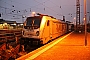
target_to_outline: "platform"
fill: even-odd
[[[87,38],[87,44],[85,42],[85,37],[84,33],[77,33],[74,32],[70,33],[55,40],[46,45],[39,48],[21,57],[15,60],[90,60],[90,33],[88,33]],[[86,46],[84,45],[86,44]]]

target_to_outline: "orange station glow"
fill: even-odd
[[[83,18],[84,21],[87,19]]]
[[[29,57],[30,53],[21,57],[15,60],[23,60],[21,59],[26,60],[33,60],[38,56],[49,49],[55,45],[68,36],[73,32],[70,33],[66,35],[62,38],[59,38],[57,41],[43,49],[36,53],[31,56],[30,55]],[[31,52],[32,53],[35,51]],[[40,49],[40,48],[39,47],[39,49]],[[38,50],[38,49],[37,48],[37,50]]]
[[[54,43],[43,49],[37,53],[26,59],[24,60],[32,60],[44,52],[49,49],[53,46],[58,43],[72,33],[67,34],[69,35],[64,36],[64,37],[59,39]]]

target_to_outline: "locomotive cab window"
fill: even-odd
[[[26,20],[26,26],[23,27],[26,29],[27,29],[27,27],[31,28],[35,27],[33,28],[36,29],[40,28],[40,25],[42,17],[38,16],[34,16],[36,17],[28,17]]]
[[[47,22],[47,26],[49,26],[49,19]]]

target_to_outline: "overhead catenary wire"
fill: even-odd
[[[0,8],[2,8],[12,10],[12,9],[6,7],[0,6]],[[22,15],[10,13],[4,13],[7,14],[17,15],[21,16]]]
[[[41,5],[40,4],[44,6],[45,6],[44,9],[45,11],[47,7],[48,8],[52,11],[53,10],[55,13],[56,11],[52,9],[51,10],[51,8],[44,5],[43,3],[48,2],[50,1],[50,2],[59,7],[61,7],[61,5],[59,6],[51,1],[50,0],[47,0],[45,1],[42,3],[41,3],[37,1],[36,2],[40,3],[37,5]],[[33,7],[31,7],[29,8],[30,10],[31,13],[32,8],[35,8],[37,6]],[[22,4],[24,3],[18,2],[16,3]],[[12,2],[16,2],[17,1],[11,0]],[[23,5],[27,5],[27,6],[29,5],[25,4]],[[58,14],[56,15],[60,15],[62,14]],[[34,0],[34,1],[35,1],[36,0]],[[9,5],[10,5],[10,4],[9,3]],[[11,5],[12,5],[12,4],[11,3]],[[45,9],[45,7],[46,7],[46,8]],[[39,9],[39,8],[38,7],[38,9]],[[27,9],[26,8],[26,10],[27,10]],[[58,13],[58,12],[57,11],[57,13]]]
[[[56,16],[58,12],[57,12],[49,7],[48,7],[42,3],[38,2],[39,1],[33,0],[36,1],[38,3],[39,3],[49,9],[55,13],[56,13]]]
[[[49,1],[61,9],[62,13],[61,15],[63,15],[63,10],[61,5],[58,5],[50,0]]]
[[[13,16],[10,18],[15,17],[17,17],[15,18],[20,17],[18,19],[22,17],[24,15],[20,13],[22,11],[18,10],[8,7],[4,6],[0,6],[0,8],[4,8],[1,10],[5,9],[5,11],[1,11],[2,15],[6,16],[7,14],[7,18],[9,16]],[[13,7],[15,7],[15,6],[9,3],[7,3],[3,1],[3,3],[4,3]],[[8,11],[7,12],[7,10],[8,10]]]
[[[63,16],[63,15],[67,16],[67,15],[70,16],[69,13],[73,15],[76,14],[76,12],[74,13],[73,12],[69,12],[65,14],[65,13],[63,13],[64,12],[64,8],[62,8],[67,6],[77,6],[73,4],[71,5],[69,4],[66,5],[65,4],[63,5],[63,4],[56,4],[55,2],[52,1],[52,0],[44,0],[44,1],[39,1],[39,0],[32,0],[33,2],[38,3],[33,6],[31,6],[32,5],[26,4],[22,2],[20,2],[16,0],[8,0],[11,1],[11,3],[6,2],[6,4],[7,4],[12,7],[11,8],[10,7],[7,8],[5,5],[4,9],[8,9],[8,10],[11,10],[12,13],[12,15],[15,15],[15,14],[13,14],[12,10],[15,10],[15,11],[20,11],[20,14],[16,12],[17,13],[16,15],[18,16],[19,15],[21,14],[22,15],[23,14],[24,15],[24,12],[25,14],[30,14],[31,12],[35,10],[35,11],[40,11],[45,13],[48,13],[52,15],[52,14],[57,16]],[[47,3],[49,2],[52,3],[54,5],[51,7],[46,5],[46,3]],[[18,5],[23,5],[23,7],[26,7],[22,9],[20,9],[20,6],[17,6],[14,4],[13,3],[19,4]],[[60,11],[62,12],[59,13],[57,10],[53,9],[53,6],[57,7],[57,9],[61,9]],[[43,7],[39,7],[39,6],[43,6]],[[1,0],[5,2],[4,0]],[[25,10],[28,12],[25,12]],[[42,9],[43,11],[41,11]],[[12,2],[14,2],[12,3]]]
[[[25,5],[23,6],[28,7],[27,9],[26,7],[26,10],[29,9],[27,10],[31,9],[32,11],[33,8],[40,9],[36,7],[40,5],[41,4],[34,5],[36,6],[31,6],[27,4],[15,1],[16,0],[11,1],[14,2],[15,2],[21,5]],[[25,10],[25,8],[24,10],[23,8],[21,11]],[[33,1],[34,0],[32,0],[32,1]]]
[[[17,9],[13,9],[13,8],[4,8],[4,9],[9,9],[12,10],[12,12],[14,12],[13,10],[17,11],[18,12],[19,11],[19,12],[24,12],[25,13],[25,11],[32,12],[32,9],[35,8],[35,9],[40,9],[40,8],[37,8],[37,5],[40,5],[40,4],[37,4],[36,6],[32,6],[33,7],[27,8],[27,9],[23,9],[23,10],[16,10],[21,8],[18,8],[15,6],[12,3],[10,4],[10,3],[7,3],[3,1],[5,4],[11,5],[12,7],[16,7]],[[18,2],[17,3],[21,4],[21,5],[24,3]],[[16,2],[16,1],[14,1],[13,0],[11,2]],[[24,5],[28,6],[27,4],[24,4]],[[27,9],[29,9],[27,10]],[[9,0],[10,1],[10,0]],[[28,10],[29,10],[29,11]]]

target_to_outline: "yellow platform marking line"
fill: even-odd
[[[72,33],[72,32],[63,37],[58,40],[52,44],[43,49],[37,53],[33,55],[26,59],[24,60],[34,60],[34,58],[35,58],[44,52],[49,49],[53,46],[58,43],[65,38]]]

